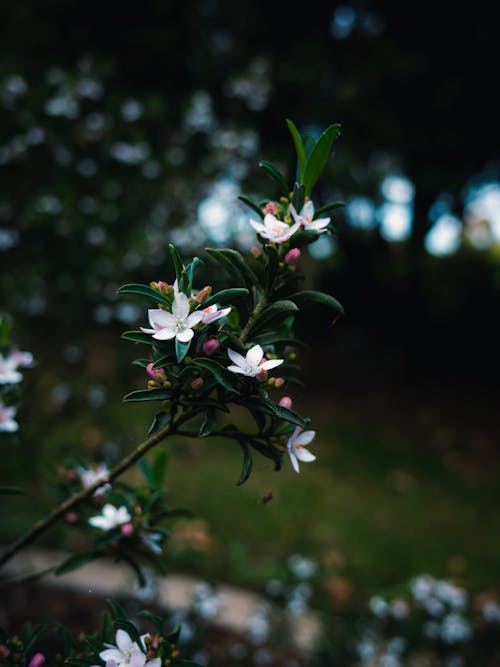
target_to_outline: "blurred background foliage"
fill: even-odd
[[[116,298],[121,283],[173,279],[166,243],[174,242],[186,258],[198,253],[207,261],[199,285],[221,283],[202,247],[221,245],[249,249],[255,240],[240,193],[259,199],[277,197],[274,185],[257,165],[264,158],[283,168],[291,181],[295,166],[285,118],[292,118],[302,132],[319,133],[332,122],[342,123],[342,134],[315,195],[317,206],[341,198],[347,205],[333,214],[338,234],[322,238],[302,256],[306,283],[338,297],[347,313],[334,327],[320,311],[307,312],[299,325],[313,349],[299,354],[308,391],[290,390],[298,410],[311,416],[318,431],[317,463],[297,478],[292,470],[275,477],[263,465],[245,489],[235,489],[240,453],[225,450],[223,443],[179,443],[173,446],[171,488],[176,504],[185,503],[206,521],[185,538],[193,567],[256,586],[275,573],[286,554],[294,550],[322,559],[332,571],[328,590],[335,602],[401,582],[421,569],[459,578],[473,586],[498,585],[498,443],[497,396],[500,270],[500,170],[495,89],[496,38],[491,6],[484,2],[450,8],[379,2],[310,2],[304,7],[251,1],[201,0],[181,3],[152,1],[131,8],[70,0],[21,0],[0,6],[0,305],[13,316],[15,340],[35,355],[37,367],[25,373],[20,434],[1,444],[5,476],[54,474],[52,457],[76,452],[113,459],[145,433],[152,408],[121,406],[121,395],[146,384],[143,375],[129,363],[138,354],[118,335],[146,321],[134,298]],[[33,501],[15,500],[22,516],[14,526],[4,517],[1,530],[8,537],[33,519]],[[273,503],[257,504],[270,485],[275,490]],[[211,561],[196,557],[197,552],[216,555]],[[34,487],[42,505],[51,503]]]

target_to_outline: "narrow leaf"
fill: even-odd
[[[238,285],[242,286],[242,287],[246,285],[246,281],[238,267],[235,266],[219,249],[213,248],[206,248],[206,251],[223,267],[236,283]]]
[[[341,201],[336,201],[328,204],[320,208],[315,211],[315,218],[318,218],[323,214],[331,210],[333,210],[345,206],[345,202]]]
[[[102,556],[102,554],[98,551],[90,551],[92,552],[87,552],[73,555],[68,558],[61,564],[56,568],[55,573],[58,576],[74,570],[79,568],[88,563]]]
[[[312,290],[304,290],[291,295],[288,299],[301,303],[306,303],[314,302],[333,309],[342,314],[344,314],[343,306],[332,296],[323,292]]]
[[[278,271],[279,265],[279,256],[276,247],[272,245],[265,246],[265,252],[267,257],[267,261],[265,269],[265,273],[266,287],[269,292],[273,285]]]
[[[305,171],[306,163],[306,156],[304,147],[302,139],[300,133],[295,125],[292,120],[286,118],[286,122],[291,135],[294,142],[297,155],[298,163],[298,173],[300,182],[301,182]]]
[[[150,427],[148,431],[148,436],[152,435],[166,426],[170,422],[171,418],[171,414],[163,411],[156,414]]]
[[[25,491],[20,488],[16,487],[6,486],[0,486],[0,495],[25,495]]]
[[[173,263],[176,277],[178,284],[179,289],[182,290],[181,283],[182,274],[184,270],[184,267],[179,254],[175,246],[171,243],[169,243],[168,246],[170,254],[172,258]]]
[[[144,333],[140,331],[127,331],[121,334],[121,338],[135,342],[143,343],[148,345],[155,346],[159,344],[159,341],[155,340],[151,335]]]
[[[242,485],[249,477],[251,473],[253,462],[248,445],[240,441],[239,441],[243,454],[243,464],[241,473],[236,485]]]
[[[303,183],[304,183],[306,195],[309,195],[325,166],[329,157],[333,143],[339,134],[341,128],[340,124],[333,124],[326,129],[320,137],[313,149],[305,168]]]
[[[156,290],[151,287],[147,285],[137,284],[126,284],[122,286],[117,290],[117,294],[122,294],[126,293],[131,294],[137,294],[145,296],[152,299],[157,303],[162,303],[170,307],[170,301],[163,295]]]
[[[271,177],[278,185],[282,193],[286,197],[288,197],[290,191],[288,186],[281,173],[270,163],[266,161],[259,162],[259,167],[263,168]]]
[[[256,203],[251,200],[251,199],[244,195],[239,195],[238,198],[239,199],[248,206],[262,218],[264,218],[264,214],[261,207]]]
[[[190,347],[192,339],[186,343],[181,342],[176,337],[175,342],[175,347],[177,360],[179,363],[183,361]]]
[[[256,440],[252,440],[249,444],[254,449],[267,458],[273,461],[274,465],[274,470],[279,471],[282,466],[282,458],[283,454],[281,450],[271,445],[265,444],[261,442]]]
[[[195,270],[200,266],[204,264],[203,260],[197,257],[194,257],[191,263],[185,268],[185,272],[188,278],[189,286],[193,286],[194,274]]]
[[[223,387],[230,391],[236,391],[233,378],[231,376],[230,372],[215,360],[206,358],[200,358],[193,360],[193,364],[209,371]]]
[[[304,185],[301,185],[295,182],[292,198],[292,202],[297,212],[300,212],[304,204],[305,200],[305,189]]]
[[[260,329],[265,326],[270,325],[272,322],[281,321],[286,317],[298,311],[297,307],[293,301],[287,300],[282,300],[274,303],[267,307],[258,318],[252,327],[252,331]]]
[[[206,413],[204,420],[200,428],[199,433],[199,437],[206,437],[210,435],[214,429],[216,425],[216,412],[213,408],[209,408]]]
[[[319,238],[320,234],[317,230],[301,230],[294,233],[290,239],[290,246],[300,248],[310,244],[314,242]]]
[[[202,305],[203,308],[207,307],[216,303],[222,305],[232,301],[243,296],[248,296],[249,290],[245,288],[229,288],[220,291],[212,295],[205,300]]]
[[[172,398],[173,392],[169,390],[159,388],[155,389],[138,390],[131,392],[124,396],[122,400],[124,402],[139,402],[155,400],[164,400]]]

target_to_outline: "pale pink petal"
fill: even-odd
[[[235,364],[240,367],[245,367],[246,365],[246,361],[244,357],[235,351],[230,348],[229,347],[227,351],[229,357],[234,363]]]
[[[298,447],[300,448],[295,448],[295,455],[300,461],[309,462],[316,460],[316,456],[313,455],[310,451],[303,447],[302,448]]]
[[[298,461],[296,457],[293,452],[289,449],[288,451],[292,465],[294,469],[298,474],[299,472],[299,466]]]
[[[313,220],[314,216],[315,210],[313,202],[310,200],[306,202],[302,208],[300,213],[301,217],[311,220]]]
[[[290,203],[290,211],[295,221],[301,224],[300,216],[298,215],[296,210],[292,203],[291,205]]]
[[[115,648],[110,648],[104,650],[99,653],[99,657],[105,661],[113,660],[119,665],[123,658],[122,652]]]
[[[317,432],[310,430],[309,431],[305,431],[300,434],[296,439],[299,443],[303,445],[307,445],[311,443],[311,442],[314,438]]]
[[[246,358],[246,363],[251,366],[257,366],[261,360],[263,356],[263,348],[259,345],[255,345],[247,351]]]
[[[91,517],[88,521],[91,526],[104,530],[110,530],[111,528],[110,524],[108,519],[102,516],[98,515],[98,516]]]
[[[157,330],[155,329],[148,329],[141,327],[140,326],[141,331],[147,334],[155,334]]]
[[[152,337],[158,340],[169,340],[175,337],[177,331],[176,327],[170,327],[168,328],[163,328],[157,331]]]
[[[329,224],[330,220],[330,218],[323,218],[321,219],[315,220],[310,223],[307,227],[309,229],[322,230]]]
[[[186,327],[191,328],[195,326],[202,321],[203,316],[203,312],[201,311],[194,311],[194,312],[187,316],[187,317],[184,322]]]
[[[300,227],[300,222],[297,222],[289,228],[289,236],[293,235]]]
[[[161,667],[161,658],[156,658],[147,662],[145,667]]]
[[[178,319],[183,320],[189,315],[189,301],[187,296],[183,292],[179,292],[175,297],[172,306],[172,313],[174,317]]]
[[[129,665],[129,667],[144,667],[144,666],[146,662],[146,655],[139,650],[138,649],[132,653]]]
[[[285,360],[281,359],[274,359],[272,360],[268,360],[259,365],[261,369],[269,370],[278,366]]]
[[[193,337],[194,336],[194,332],[190,329],[186,329],[183,331],[177,332],[176,337],[180,342],[185,343],[189,342]]]
[[[132,639],[127,632],[122,629],[118,629],[116,632],[116,636],[115,639],[117,647],[123,652],[130,648],[133,643]]]
[[[250,223],[253,228],[259,233],[265,231],[265,225],[252,219],[250,219]]]
[[[174,321],[172,314],[165,311],[161,309],[149,309],[148,312],[149,323],[154,329],[158,329],[167,326]]]
[[[231,365],[227,367],[228,370],[234,373],[237,373],[242,374],[247,376],[251,374],[250,373],[239,366]]]

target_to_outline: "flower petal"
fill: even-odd
[[[309,450],[304,447],[299,447],[295,448],[295,455],[300,461],[309,462],[316,460],[316,456],[312,454]]]
[[[310,430],[309,431],[305,431],[300,434],[298,438],[296,438],[299,443],[305,446],[311,443],[311,442],[314,438],[316,434],[316,431]]]
[[[257,344],[248,350],[246,356],[246,363],[251,366],[257,366],[262,359],[264,354],[263,350],[261,346]]]
[[[298,474],[299,472],[299,466],[297,458],[294,454],[289,448],[288,451],[292,465],[294,469]]]
[[[172,313],[175,318],[182,320],[186,319],[189,314],[189,310],[190,310],[188,297],[182,292],[175,295],[174,300],[172,304]]]
[[[176,327],[166,327],[157,331],[152,337],[158,340],[169,340],[175,337],[177,332]]]
[[[156,658],[152,660],[151,660],[146,663],[145,667],[161,667],[161,658]]]
[[[100,515],[99,515],[89,518],[88,523],[94,527],[106,531],[112,528],[108,519]]]
[[[192,329],[186,329],[184,330],[176,333],[176,337],[180,342],[185,343],[189,342],[193,337],[194,333]]]
[[[114,660],[118,665],[123,659],[123,655],[121,651],[116,648],[111,648],[103,650],[99,653],[99,657],[105,661]]]
[[[239,366],[231,365],[226,368],[233,373],[237,373],[242,374],[246,376],[250,376],[253,374],[252,373],[243,368]]]
[[[203,316],[203,312],[201,311],[194,311],[194,312],[187,316],[187,317],[184,322],[186,327],[191,328],[195,326],[202,321]]]
[[[314,217],[315,211],[314,205],[312,201],[313,200],[310,200],[306,202],[305,203],[301,210],[300,215],[302,217],[308,219],[312,221]]]
[[[150,325],[155,329],[162,328],[170,323],[175,321],[171,313],[169,313],[161,309],[148,309],[148,317]]]
[[[269,370],[278,366],[285,360],[281,359],[274,359],[272,360],[268,360],[260,364],[260,368],[267,370]]]
[[[265,225],[252,219],[249,220],[251,221],[249,221],[252,227],[259,233],[260,233],[266,230]]]
[[[228,348],[227,352],[229,357],[233,363],[240,367],[246,367],[246,361],[244,357],[235,351],[230,348]]]
[[[133,642],[130,636],[127,632],[122,629],[118,629],[116,632],[116,636],[115,639],[117,647],[123,652],[130,648]]]
[[[329,223],[330,222],[330,218],[324,218],[316,220],[315,220],[310,223],[307,227],[308,229],[321,230],[326,227]]]

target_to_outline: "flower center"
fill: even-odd
[[[183,332],[185,329],[186,331],[186,326],[184,322],[185,321],[177,320],[176,327],[178,332]]]

